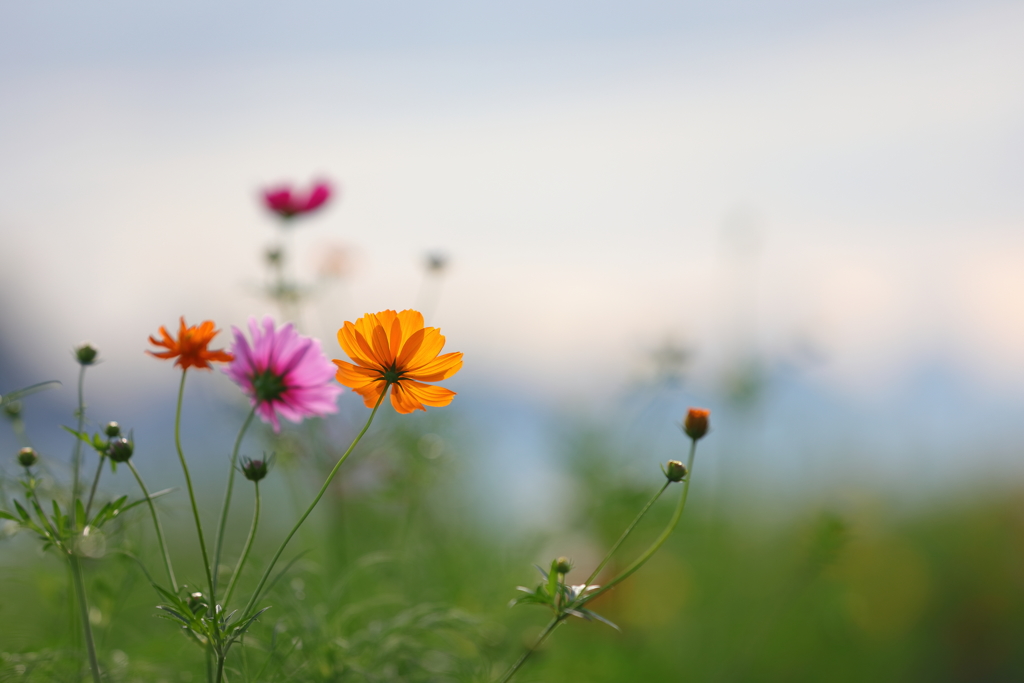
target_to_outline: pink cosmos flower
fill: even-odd
[[[315,182],[307,193],[302,193],[287,185],[281,185],[264,190],[263,195],[266,206],[283,218],[287,219],[316,210],[328,201],[332,193],[331,187],[326,181]]]
[[[278,415],[297,423],[308,417],[321,416],[337,411],[336,399],[343,389],[333,381],[337,368],[323,353],[318,340],[299,334],[290,323],[276,329],[273,319],[267,315],[259,324],[255,318],[249,319],[249,331],[252,338],[251,346],[239,328],[233,327],[234,341],[231,348],[235,359],[223,370],[249,396],[258,416],[272,425],[275,432],[280,430]]]

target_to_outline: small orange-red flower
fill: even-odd
[[[163,359],[177,358],[175,365],[187,370],[190,366],[202,369],[211,369],[210,361],[229,362],[233,360],[233,355],[222,350],[208,350],[208,345],[220,330],[214,329],[213,321],[205,321],[199,325],[188,327],[182,316],[177,339],[172,338],[163,325],[159,329],[162,339],[157,339],[150,335],[149,340],[152,344],[168,349],[164,351],[146,351],[152,356]]]
[[[424,384],[450,378],[462,368],[462,353],[458,351],[438,356],[446,341],[437,328],[425,327],[422,314],[413,310],[395,311],[387,310],[374,314],[366,314],[354,323],[346,322],[337,335],[340,346],[355,364],[340,360],[333,361],[338,367],[337,380],[362,396],[367,407],[374,407],[387,387],[391,386],[391,402],[396,411],[403,414],[425,409],[424,406],[439,407],[448,405],[457,393],[442,387]]]

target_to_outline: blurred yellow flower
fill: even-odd
[[[449,378],[461,369],[463,353],[453,352],[438,356],[446,341],[437,328],[425,327],[422,314],[410,309],[398,313],[388,310],[362,316],[354,323],[346,321],[337,336],[341,347],[354,363],[338,360],[333,361],[339,368],[335,379],[363,397],[366,406],[372,408],[377,404],[382,392],[391,386],[391,402],[397,412],[405,414],[418,410],[426,410],[424,406],[439,407],[448,405],[457,393],[441,387],[424,384]]]

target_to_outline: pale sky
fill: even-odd
[[[453,261],[434,320],[467,359],[461,381],[576,398],[607,394],[635,375],[645,353],[670,334],[695,350],[693,374],[709,383],[744,344],[768,358],[790,358],[809,347],[819,360],[809,372],[831,390],[866,395],[897,382],[921,362],[945,364],[984,388],[1013,389],[1024,375],[1024,5],[997,2],[763,3],[430,3],[218,3],[0,3],[0,286],[5,350],[42,371],[66,361],[67,347],[85,338],[101,346],[126,383],[155,380],[161,370],[141,353],[147,335],[183,314],[192,322],[212,317],[224,328],[273,309],[250,291],[261,278],[260,254],[276,232],[255,198],[264,184],[326,176],[342,188],[341,199],[297,229],[298,262],[310,267],[327,244],[344,244],[358,256],[348,286],[328,293],[309,320],[332,352],[331,331],[364,312],[412,306],[420,286],[422,253],[441,248]]]

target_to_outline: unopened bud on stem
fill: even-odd
[[[671,482],[680,482],[688,475],[687,467],[682,462],[674,460],[669,460],[663,470],[666,476]]]
[[[567,574],[572,568],[572,563],[570,559],[563,556],[558,558],[555,562],[555,571],[561,574]]]
[[[125,462],[131,458],[134,448],[133,443],[127,438],[122,436],[118,436],[111,439],[107,451],[108,456],[113,462],[120,463]]]
[[[38,462],[38,455],[34,449],[30,447],[21,448],[17,457],[19,464],[24,467],[28,468],[34,465]]]
[[[695,441],[700,439],[706,435],[708,431],[710,410],[695,408],[690,408],[684,420],[683,429],[688,436]]]
[[[264,460],[253,460],[244,456],[242,459],[242,471],[245,477],[250,481],[257,482],[263,479],[268,474],[268,463]]]
[[[98,351],[94,347],[87,343],[85,343],[74,349],[75,356],[78,363],[83,366],[93,365],[98,355]]]
[[[105,426],[104,431],[107,437],[116,437],[121,435],[120,425],[115,421],[111,421]]]

